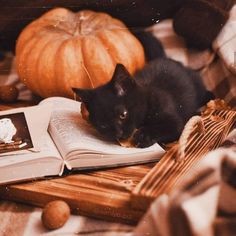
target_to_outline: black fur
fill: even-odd
[[[144,49],[146,60],[148,62],[153,60],[157,58],[166,57],[162,44],[158,41],[156,37],[153,36],[151,32],[140,30],[132,30],[132,32],[139,40],[142,44],[143,45],[145,45]]]
[[[151,145],[156,142],[165,144],[177,140],[181,133],[185,124],[190,117],[196,114],[197,110],[213,97],[204,87],[198,73],[185,67],[180,63],[165,57],[161,57],[151,61],[141,70],[136,73],[133,78],[128,72],[124,66],[120,64],[117,65],[111,81],[104,85],[92,90],[76,89],[72,89],[78,94],[85,105],[89,113],[89,120],[99,132],[109,139],[114,140],[121,140],[126,139],[134,133],[133,138],[133,143],[138,147],[146,147]]]

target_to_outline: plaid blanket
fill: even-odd
[[[236,45],[235,47],[236,39],[236,5],[235,5],[230,12],[230,16],[229,19],[223,29],[218,36],[213,44],[213,48],[224,62],[228,69],[234,74],[236,74]]]
[[[3,201],[0,202],[0,217],[1,221],[0,232],[1,235],[92,235],[162,235],[166,236],[171,235],[236,235],[236,184],[235,180],[236,170],[236,156],[235,152],[236,148],[236,135],[234,131],[225,143],[228,147],[211,152],[205,157],[204,161],[198,164],[185,179],[169,196],[165,195],[161,195],[152,205],[149,210],[134,231],[131,226],[105,222],[79,216],[72,216],[64,227],[56,231],[48,232],[44,229],[40,223],[40,219],[41,209]],[[167,20],[147,29],[160,39],[168,56],[183,63],[183,64],[201,72],[204,83],[208,89],[214,92],[216,96],[224,100],[232,106],[236,106],[236,92],[235,88],[236,78],[232,53],[234,49],[235,34],[232,34],[231,29],[235,27],[236,9],[232,8],[231,17],[222,32],[216,40],[212,51],[208,50],[200,52],[187,48],[182,39],[174,33],[171,20]],[[19,81],[15,71],[13,55],[7,53],[4,61],[0,62],[0,84],[14,84],[20,89],[20,94],[19,98],[23,100],[31,100],[34,95]],[[226,37],[227,35],[222,36],[222,34],[231,34]]]
[[[140,222],[134,233],[135,236],[141,235],[158,236],[171,236],[196,235],[200,236],[227,235],[236,235],[236,182],[235,178],[236,170],[236,132],[234,131],[231,138],[225,144],[230,145],[230,148],[221,148],[215,151],[208,153],[203,160],[195,166],[188,175],[184,177],[184,181],[173,190],[170,195],[162,195],[156,199],[145,216]]]
[[[187,48],[182,38],[175,34],[173,29],[172,20],[166,20],[158,24],[153,26],[147,30],[152,32],[162,43],[165,49],[167,56],[175,60],[182,62],[184,65],[200,72],[204,83],[207,89],[213,92],[217,98],[224,99],[229,105],[234,106],[236,105],[236,70],[232,70],[233,66],[236,65],[234,61],[236,57],[236,22],[236,5],[231,12],[231,17],[219,36],[214,43],[214,50],[197,51],[193,49]],[[234,38],[228,37],[225,35],[232,35],[232,32],[235,32]]]

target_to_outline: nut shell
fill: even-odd
[[[66,223],[70,215],[70,209],[67,203],[63,201],[60,200],[56,200],[56,201],[49,202],[44,208],[42,214],[42,222],[43,224],[46,228],[51,230],[60,228],[61,227]]]
[[[1,86],[0,89],[0,100],[7,103],[11,103],[16,101],[18,97],[19,93],[19,91],[15,86],[11,85],[4,85],[6,86]]]

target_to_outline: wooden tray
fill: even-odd
[[[0,187],[0,198],[29,204],[42,207],[48,202],[57,199],[65,200],[70,206],[73,212],[73,213],[117,222],[134,223],[138,221],[145,211],[141,210],[132,209],[130,199],[131,193],[134,188],[154,165],[153,163],[148,165],[143,165],[109,169],[101,171],[97,171],[72,174],[59,178],[55,178],[44,180],[12,185]]]

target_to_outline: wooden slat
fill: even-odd
[[[72,174],[59,178],[54,178],[46,180],[36,181],[25,183],[12,185],[5,187],[0,187],[0,198],[20,202],[42,207],[48,202],[57,199],[65,200],[70,206],[73,212],[73,213],[87,216],[119,222],[132,223],[136,223],[145,211],[132,209],[130,200],[131,192],[134,188],[150,170],[154,164],[150,164],[148,165],[144,165],[125,167],[99,171],[85,172],[82,174]]]
[[[202,119],[205,129],[204,133],[197,133],[197,126],[188,138],[187,145],[185,149],[185,157],[184,161],[176,161],[179,157],[179,149],[180,147],[179,142],[175,145],[163,156],[161,160],[144,178],[136,187],[132,193],[132,204],[135,209],[146,209],[155,198],[164,193],[168,194],[184,177],[194,165],[202,159],[206,153],[220,146],[220,145],[226,137],[234,124],[236,119],[236,111],[222,109],[213,111],[209,114],[203,116]]]

